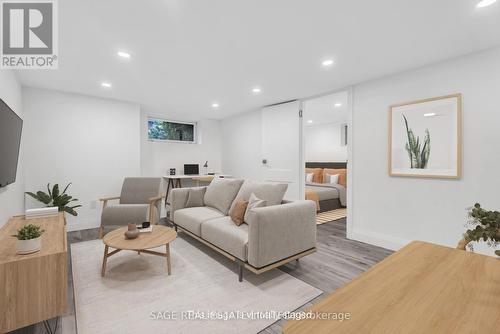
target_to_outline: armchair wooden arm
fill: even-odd
[[[116,196],[112,197],[109,197],[101,198],[98,200],[103,202],[103,209],[107,206],[107,202],[111,200],[116,200],[120,199],[120,196]]]
[[[154,210],[153,210],[156,206],[158,202],[162,200],[165,197],[160,195],[155,197],[149,198],[149,221],[152,222],[153,222],[154,216],[153,217]]]
[[[153,197],[148,199],[150,204],[150,205],[154,205],[159,201],[160,201],[165,197],[160,195],[159,196]]]

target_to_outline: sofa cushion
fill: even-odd
[[[247,260],[248,227],[246,223],[239,226],[234,224],[229,216],[225,216],[225,217],[214,219],[204,222],[201,226],[201,237],[207,241],[222,249],[227,252],[243,261]]]
[[[213,208],[217,209],[225,215],[227,215],[230,207],[244,180],[237,179],[215,178],[210,184],[207,188],[204,198],[205,205]]]
[[[266,205],[269,206],[281,204],[282,201],[288,186],[287,184],[269,183],[262,183],[246,180],[241,187],[232,204],[229,213],[231,214],[235,206],[238,201],[248,201],[252,192],[259,198],[266,201]]]
[[[205,196],[206,187],[194,187],[189,189],[189,191],[188,196],[186,204],[186,208],[193,207],[200,207],[204,206],[204,194]]]
[[[211,219],[223,217],[224,216],[221,212],[216,209],[208,207],[194,207],[190,208],[186,208],[177,210],[174,213],[174,223],[184,228],[198,236],[201,236],[201,224],[206,221]]]

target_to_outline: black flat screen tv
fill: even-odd
[[[4,101],[0,99],[0,188],[13,183],[16,181],[16,176],[19,156],[21,137],[23,121]]]

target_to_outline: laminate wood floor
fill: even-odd
[[[344,285],[363,272],[392,253],[392,251],[363,243],[346,239],[345,219],[339,220],[319,225],[317,231],[317,252],[302,259],[298,262],[294,261],[286,265],[280,267],[280,269],[297,278],[323,291],[323,294],[299,309],[300,310],[311,306],[336,289]],[[68,312],[60,318],[56,334],[76,334],[75,310],[74,305],[72,275],[68,274]],[[98,229],[91,229],[87,230],[68,232],[68,243],[73,243],[98,239]],[[46,333],[43,323],[40,323],[11,332],[17,334],[42,334]],[[283,319],[264,329],[261,333],[266,334],[282,333]],[[71,273],[71,256],[68,257],[69,265],[67,270]],[[55,325],[55,318],[49,321],[53,328]]]

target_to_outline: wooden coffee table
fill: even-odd
[[[135,239],[126,239],[124,234],[127,230],[126,226],[113,231],[107,234],[103,238],[103,242],[105,245],[102,268],[101,274],[104,278],[108,258],[117,253],[123,250],[137,251],[139,254],[143,253],[165,257],[166,259],[167,270],[169,275],[171,274],[170,243],[178,236],[174,229],[159,225],[153,225],[153,229],[152,232],[142,233]],[[167,252],[163,253],[151,250],[149,249],[159,247],[164,245]],[[108,253],[110,247],[116,249]]]

